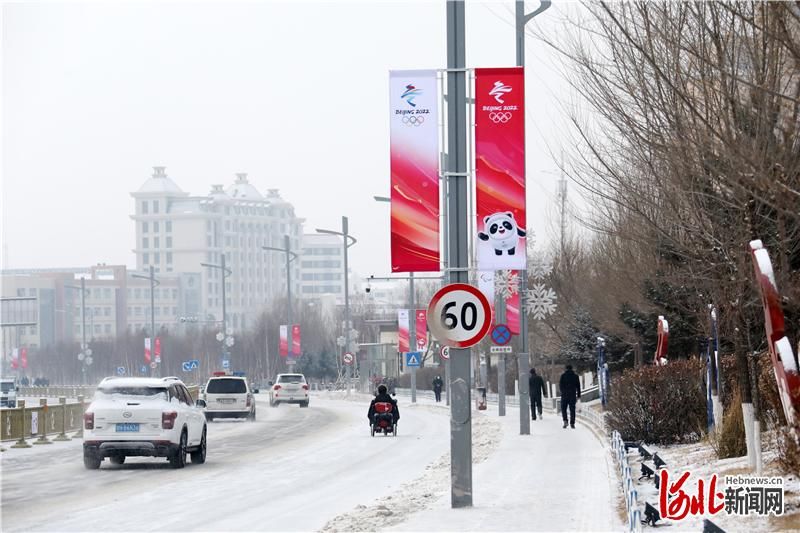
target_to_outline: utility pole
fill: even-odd
[[[287,288],[287,338],[289,355],[286,362],[291,373],[296,362],[291,356],[293,343],[292,332],[293,318],[292,307],[291,282],[290,263],[298,257],[296,253],[291,251],[290,240],[289,235],[284,235],[284,248],[279,248],[266,246],[262,246],[262,250],[283,252],[285,254],[286,266]]]
[[[86,372],[85,353],[87,348],[86,339],[86,323],[85,290],[85,277],[82,276],[80,285],[81,295],[81,313],[82,325],[81,330],[82,334],[81,351],[84,355],[84,360],[82,360],[82,383],[87,384],[86,376]]]
[[[528,324],[527,317],[524,312],[527,283],[527,270],[521,270],[520,275],[520,313],[521,317],[520,324],[521,350],[518,356],[519,387],[520,395],[519,402],[520,424],[520,435],[530,435],[529,389],[528,379],[530,364],[528,342]],[[524,0],[515,0],[515,22],[516,66],[525,67],[525,24],[551,6],[551,0],[541,0],[540,5],[534,12],[525,15]]]
[[[233,337],[228,335],[226,309],[226,278],[232,274],[232,270],[226,267],[226,255],[223,251],[221,255],[221,264],[199,263],[205,267],[215,269],[220,269],[222,273],[222,331],[216,335],[216,339],[222,343],[223,355],[223,359],[227,361],[228,359],[228,347],[233,345]]]
[[[417,352],[419,347],[418,348],[416,337],[416,312],[414,280],[414,274],[412,271],[409,275],[409,303],[410,307],[409,312],[409,343],[411,351]],[[416,381],[417,367],[410,367],[411,377],[410,375],[411,387],[411,402],[416,403],[417,384]]]
[[[467,182],[469,175],[467,168],[467,135],[465,41],[465,1],[446,1],[447,32],[447,91],[448,99],[447,112],[448,168],[445,175],[449,194],[447,201],[448,221],[448,277],[450,283],[469,283],[468,270],[469,265],[468,248],[470,238],[467,207]],[[448,385],[451,391],[451,508],[472,507],[471,379],[471,348],[450,349],[451,365],[451,381]]]
[[[154,277],[154,265],[149,265],[149,275],[145,276],[137,274],[132,274],[131,277],[142,279],[150,280],[150,296],[151,304],[150,309],[151,327],[150,331],[151,339],[150,347],[152,360],[150,374],[154,377],[158,375],[158,365],[155,359],[155,343],[156,333],[154,315],[155,306],[154,305],[154,288],[161,283]],[[156,362],[155,366],[152,365]]]

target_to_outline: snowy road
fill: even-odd
[[[309,410],[287,405],[269,409],[265,399],[258,402],[258,422],[222,421],[209,424],[209,447],[207,463],[172,471],[165,460],[132,458],[119,467],[105,461],[100,471],[86,471],[82,465],[80,440],[2,453],[2,531],[252,531],[259,530],[300,531],[319,530],[333,517],[388,494],[401,483],[411,481],[423,473],[427,465],[447,452],[449,444],[449,423],[445,410],[403,409],[398,437],[370,437],[364,402],[313,399]]]

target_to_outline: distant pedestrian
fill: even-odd
[[[436,403],[441,402],[441,394],[443,385],[443,381],[440,375],[437,375],[434,379],[432,383]]]
[[[531,407],[531,412],[532,420],[537,420],[537,410],[540,420],[542,417],[542,396],[547,397],[547,392],[543,378],[537,374],[535,368],[530,368],[529,387],[529,391]]]
[[[559,384],[561,393],[561,406],[563,422],[563,428],[566,428],[568,423],[567,414],[567,410],[569,407],[569,423],[571,428],[575,429],[575,417],[576,403],[581,394],[580,381],[578,376],[574,372],[571,365],[566,365],[566,371],[561,375]]]

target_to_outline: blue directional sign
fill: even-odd
[[[146,365],[142,365],[140,368],[140,373],[145,374],[149,373],[148,372],[148,369]]]
[[[125,367],[120,367],[117,367],[117,374],[121,376],[125,375],[126,371]]]
[[[422,352],[406,352],[406,367],[420,367],[420,363],[422,358]]]
[[[225,359],[224,361],[223,359],[222,366],[225,370],[226,369],[230,368],[230,362],[228,359]]]
[[[196,360],[191,360],[183,362],[182,365],[182,369],[184,372],[188,372],[196,370],[199,368],[199,360],[195,359]]]
[[[185,361],[183,362],[182,363],[182,371],[185,372],[190,372],[191,370],[189,363],[191,363],[189,361]]]

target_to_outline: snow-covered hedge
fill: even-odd
[[[702,378],[704,369],[699,360],[672,360],[668,365],[657,367],[652,366],[626,370],[623,375],[613,379],[612,393],[608,406],[609,412],[607,420],[610,428],[619,431],[624,440],[640,440],[648,443],[669,444],[697,441],[704,432],[706,424],[706,405]]]

